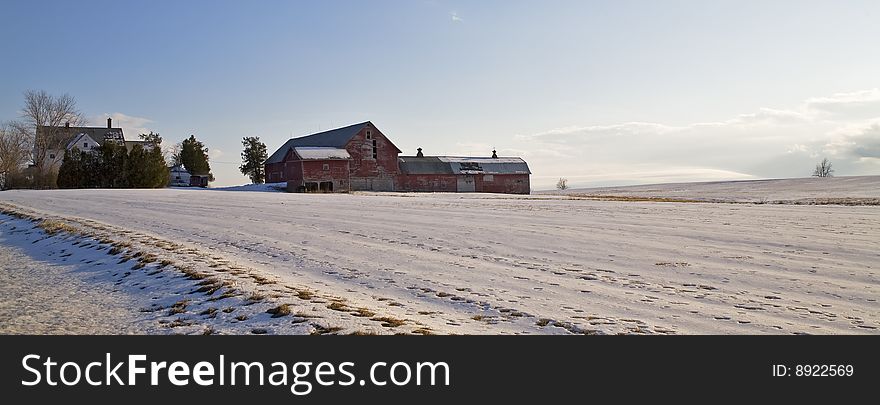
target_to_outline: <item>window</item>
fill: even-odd
[[[84,149],[88,149],[88,142],[84,142],[83,145]]]
[[[374,138],[372,141],[372,157],[373,159],[377,159],[377,142]]]
[[[483,181],[488,182],[493,182],[494,180],[494,175],[484,175],[483,177]]]
[[[372,139],[372,132],[371,130],[367,130],[366,133],[366,139],[368,140]]]
[[[329,171],[330,169],[330,165],[328,164],[323,164],[323,170],[325,171]]]
[[[51,159],[55,159],[55,154],[50,154],[49,157]]]

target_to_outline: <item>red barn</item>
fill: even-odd
[[[397,156],[401,151],[369,121],[358,124],[288,140],[285,144],[269,157],[265,163],[267,182],[293,182],[287,188],[299,189],[306,182],[313,182],[318,178],[325,179],[318,182],[335,181],[334,191],[363,190],[394,191],[395,180],[399,172]],[[306,159],[296,153],[295,148],[326,148],[346,151],[348,155],[346,159],[348,170],[344,177],[347,186],[343,190],[339,189],[343,177],[341,173],[323,177],[309,177],[302,174],[305,168],[312,175],[317,175],[316,167],[320,167],[322,171],[326,166],[330,172],[341,168],[342,163],[335,157],[331,159],[318,156]],[[307,159],[310,164],[304,164]]]
[[[399,157],[401,174],[398,182],[400,191],[435,192],[473,192],[523,194],[530,194],[530,171],[525,161],[517,157],[497,157],[492,157],[406,156]]]
[[[419,148],[419,155],[398,157],[400,150],[380,131],[370,121],[289,140],[265,161],[266,182],[288,182],[288,191],[311,192],[346,192],[350,190],[441,192],[476,192],[530,194],[530,171],[525,161],[517,157],[497,157],[493,151],[492,157],[475,157],[423,156]]]

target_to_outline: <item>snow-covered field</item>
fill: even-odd
[[[880,333],[880,210],[876,206],[695,203],[599,200],[554,196],[513,196],[474,194],[377,194],[319,195],[190,189],[164,190],[87,190],[9,191],[0,193],[0,247],[50,269],[70,265],[67,275],[115,289],[137,303],[139,331],[179,333],[217,332],[222,333],[482,333],[486,334],[701,333]],[[67,223],[75,229],[46,238],[32,218]],[[877,190],[837,191],[834,196],[876,196]],[[800,199],[805,194],[796,186],[776,193],[788,199]],[[17,307],[0,310],[0,331],[8,333],[6,319]],[[265,311],[286,303],[290,315],[273,317]],[[197,292],[205,279],[217,290]],[[141,257],[147,257],[142,268],[132,269]],[[10,300],[8,291],[1,289],[3,302]],[[39,250],[25,246],[38,239]],[[16,271],[7,264],[0,272]]]
[[[570,196],[607,198],[620,197],[693,200],[701,201],[761,203],[810,204],[825,204],[832,203],[847,204],[880,205],[880,176],[851,176],[845,177],[780,179],[686,183],[675,183],[614,187],[608,187],[541,192],[540,194],[566,195]]]

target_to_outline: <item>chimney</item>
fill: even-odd
[[[69,128],[70,126],[70,124],[68,120],[65,124],[65,128]]]
[[[492,154],[492,158],[498,158],[497,154],[495,149],[493,149]]]
[[[112,118],[108,117],[107,122],[107,128],[110,129],[112,128]]]
[[[422,152],[422,148],[417,148],[417,155],[415,156],[420,157],[424,157],[423,153]]]

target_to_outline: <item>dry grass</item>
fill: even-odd
[[[339,311],[348,311],[349,307],[343,303],[338,301],[335,301],[331,303],[326,307],[332,310]]]
[[[242,293],[234,289],[229,288],[231,289],[228,289],[218,296],[210,297],[207,301],[211,302],[234,297],[242,294]]]
[[[405,324],[405,321],[400,319],[390,317],[382,317],[370,318],[374,321],[381,322],[383,327],[397,327]]]
[[[291,310],[289,304],[283,304],[276,307],[270,309],[266,311],[268,313],[272,315],[272,318],[276,318],[291,315]]]
[[[246,303],[245,304],[245,305],[249,305],[262,301],[266,299],[266,296],[258,292],[253,292],[245,298]]]
[[[46,233],[51,236],[53,236],[61,232],[64,232],[70,234],[77,234],[78,230],[74,227],[70,225],[60,221],[54,220],[41,220],[36,226],[42,229]]]
[[[359,317],[371,317],[375,316],[375,313],[365,308],[361,307],[361,308],[356,309],[353,315]]]
[[[190,301],[191,300],[185,299],[184,299],[179,301],[172,305],[171,309],[169,311],[168,315],[174,315],[186,312],[186,309]]]
[[[298,290],[296,294],[296,295],[299,299],[306,300],[311,300],[314,296],[314,294],[307,290]]]
[[[199,313],[199,315],[212,317],[216,316],[216,313],[219,309],[215,307],[211,307],[206,309]]]
[[[315,331],[310,334],[313,335],[321,335],[334,333],[342,330],[342,328],[340,327],[327,327],[317,324],[313,324]]]

